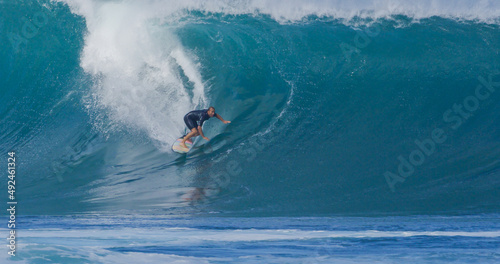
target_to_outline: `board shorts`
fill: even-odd
[[[184,117],[184,121],[186,125],[189,129],[190,130],[194,129],[192,128],[197,128],[198,126],[196,121],[188,117],[188,115],[185,115]]]

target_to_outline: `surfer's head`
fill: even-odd
[[[215,108],[211,106],[212,107],[209,107],[207,112],[210,117],[213,117],[215,114]]]

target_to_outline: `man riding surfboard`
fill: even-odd
[[[200,135],[202,136],[202,138],[208,141],[210,138],[205,137],[202,130],[202,126],[204,122],[210,118],[215,116],[225,124],[231,123],[231,122],[223,119],[219,114],[215,113],[215,108],[211,106],[207,109],[201,110],[195,110],[188,113],[184,116],[184,121],[186,125],[190,131],[186,136],[185,135],[180,143],[181,147],[187,148],[185,142],[192,137]]]

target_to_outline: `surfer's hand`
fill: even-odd
[[[226,123],[225,124],[231,123],[231,121],[226,121],[228,120],[222,122]]]
[[[211,140],[209,138],[205,137],[202,138],[208,141]]]

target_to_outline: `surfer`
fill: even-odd
[[[201,135],[203,139],[208,140],[210,138],[205,137],[202,130],[202,126],[204,122],[210,118],[215,116],[225,124],[231,123],[231,122],[223,119],[219,114],[215,113],[215,108],[211,106],[207,109],[201,110],[195,110],[188,113],[184,116],[184,121],[186,125],[191,132],[184,136],[180,144],[182,147],[187,148],[185,142],[192,137],[197,137],[195,136]]]

